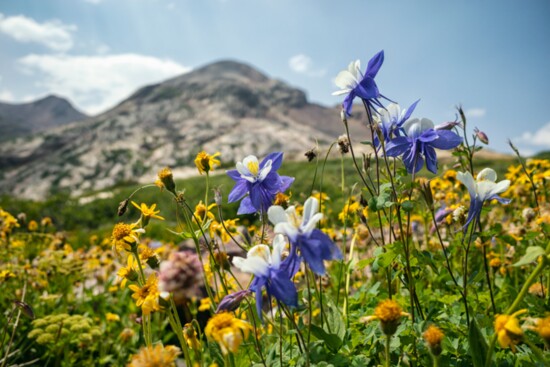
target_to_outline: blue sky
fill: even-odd
[[[385,49],[385,62],[377,77],[378,86],[383,94],[406,106],[420,98],[415,116],[431,118],[436,123],[455,119],[455,105],[462,104],[469,115],[470,127],[477,126],[489,136],[491,149],[508,152],[506,141],[509,137],[527,153],[550,149],[550,66],[550,2],[546,0],[521,0],[449,1],[426,0],[408,1],[237,0],[48,0],[0,0],[0,100],[14,102],[28,101],[52,92],[67,97],[79,108],[89,113],[98,113],[116,104],[140,86],[160,81],[220,59],[236,59],[253,65],[268,74],[306,91],[310,100],[327,105],[341,103],[341,97],[330,96],[337,89],[332,80],[351,60],[360,59],[365,67],[369,58],[381,49]]]

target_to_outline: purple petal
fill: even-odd
[[[250,197],[246,196],[241,202],[240,206],[238,210],[237,215],[250,214],[254,213],[258,211],[252,204]]]
[[[356,95],[364,100],[368,100],[379,97],[379,91],[375,82],[373,78],[369,77],[365,77],[354,89]]]
[[[272,160],[272,165],[271,172],[275,171],[279,169],[282,163],[283,157],[283,153],[281,152],[275,152],[267,155],[262,161],[259,166],[260,170],[264,167],[268,160]]]
[[[386,155],[393,157],[399,156],[409,149],[411,147],[411,143],[408,138],[404,137],[397,137],[387,142],[386,149]]]
[[[416,102],[415,102],[407,109],[405,114],[398,124],[399,128],[406,120],[408,120],[411,115],[415,109],[420,100],[419,98]]]
[[[366,71],[364,75],[374,79],[383,63],[384,59],[384,52],[382,49],[380,52],[375,55],[370,59],[366,70]]]
[[[511,199],[503,198],[497,195],[494,195],[490,197],[489,196],[488,200],[493,200],[493,199],[498,201],[502,204],[508,205],[511,201]]]
[[[267,280],[265,277],[255,277],[252,282],[249,288],[255,293],[256,303],[257,313],[260,320],[261,322],[262,320],[262,308],[263,302],[262,287],[266,284]]]
[[[296,288],[294,284],[288,277],[284,272],[278,271],[274,271],[271,275],[269,287],[269,291],[277,300],[282,302],[287,305],[295,307],[297,306],[297,292]]]
[[[248,193],[249,189],[248,181],[247,181],[243,179],[238,180],[230,193],[228,197],[228,202],[231,203],[239,200],[243,197]]]
[[[431,172],[435,174],[437,173],[437,157],[434,149],[429,146],[426,146],[424,150],[425,155],[426,159],[426,163],[427,169]]]
[[[284,176],[280,176],[281,181],[281,185],[279,189],[280,192],[285,192],[291,185],[294,181],[295,179],[294,177]]]
[[[432,128],[421,133],[419,137],[417,139],[422,142],[430,142],[435,140],[438,139],[438,135]]]
[[[236,181],[242,179],[240,174],[236,169],[234,170],[230,170],[226,171],[226,174],[231,178]]]
[[[342,104],[343,109],[344,109],[347,116],[351,116],[351,114],[353,106],[353,101],[355,97],[356,96],[354,91],[352,90],[345,98]]]
[[[446,150],[455,148],[457,146],[462,142],[462,138],[452,131],[446,130],[437,130],[438,139],[435,140],[429,143],[434,148]]]

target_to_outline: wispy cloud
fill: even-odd
[[[312,59],[308,56],[304,54],[298,54],[293,56],[289,59],[288,64],[291,70],[298,74],[302,74],[313,77],[323,77],[326,73],[326,69],[314,69]]]
[[[13,93],[6,89],[2,89],[1,91],[0,89],[0,101],[5,102],[13,102],[15,99]]]
[[[40,23],[31,18],[21,15],[7,17],[0,13],[0,32],[4,33],[19,42],[28,43],[36,43],[41,44],[55,51],[66,51],[72,48],[73,44],[73,38],[72,33],[76,31],[77,27],[73,25],[64,24],[58,20],[53,20]]]
[[[529,131],[524,132],[520,137],[512,140],[518,147],[522,153],[526,155],[530,155],[538,151],[546,150],[550,150],[550,121],[537,130],[533,132]]]
[[[69,98],[88,113],[95,114],[115,105],[135,91],[138,87],[187,72],[191,69],[169,59],[162,59],[154,57],[130,53],[128,54],[83,56],[61,55],[44,55],[32,54],[19,59],[18,63],[23,72],[34,75],[37,79],[37,86],[45,89],[49,93],[55,93]]]
[[[470,108],[472,109],[468,109],[465,111],[466,117],[473,118],[480,118],[485,116],[486,114],[486,109],[484,108]]]

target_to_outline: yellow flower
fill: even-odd
[[[289,204],[290,199],[291,195],[287,195],[281,192],[278,192],[275,197],[273,204],[274,205],[282,206],[286,208]]]
[[[38,228],[38,224],[35,220],[31,220],[28,225],[28,230],[32,232],[36,231]]]
[[[540,282],[534,282],[529,288],[528,292],[531,294],[541,298],[544,298],[546,291],[546,287]]]
[[[211,301],[209,297],[205,297],[207,298],[203,298],[200,300],[200,304],[198,308],[199,311],[207,311],[211,309],[211,305],[212,305]]]
[[[9,213],[5,211],[0,208],[0,237],[5,238],[13,229],[14,228],[19,227],[19,224],[16,218],[14,217]]]
[[[394,301],[389,299],[381,302],[378,305],[375,309],[374,315],[361,318],[361,321],[366,322],[374,320],[379,320],[382,331],[387,335],[393,335],[400,323],[401,317],[405,316],[409,316],[409,314],[402,311],[401,307]]]
[[[15,278],[16,277],[14,273],[9,270],[4,270],[0,271],[0,281],[3,282],[4,282],[11,278]]]
[[[136,224],[131,224],[119,223],[114,226],[112,233],[111,239],[113,250],[118,253],[119,250],[131,251],[132,247],[138,240],[137,233],[142,233],[145,231],[142,229],[134,229],[136,226]]]
[[[494,323],[495,332],[497,333],[497,337],[499,344],[502,348],[506,348],[510,347],[515,353],[515,347],[522,339],[523,335],[523,331],[520,326],[518,321],[517,316],[526,312],[527,312],[526,308],[518,311],[511,315],[496,315]]]
[[[132,329],[128,328],[126,328],[122,330],[122,331],[119,335],[120,339],[124,342],[126,342],[130,340],[135,334],[135,333]]]
[[[148,278],[145,284],[141,288],[137,285],[133,284],[128,287],[134,292],[132,296],[136,301],[136,306],[141,307],[144,315],[147,315],[155,311],[157,311],[161,308],[158,304],[158,298],[160,294],[158,287],[158,281],[156,273],[152,273]]]
[[[42,218],[41,222],[41,226],[43,227],[47,227],[52,225],[52,219],[49,217],[45,217],[43,218]]]
[[[188,347],[194,350],[198,350],[199,349],[201,345],[199,340],[198,340],[196,331],[192,323],[186,323],[184,326],[183,331],[183,335]]]
[[[542,319],[537,319],[536,325],[534,329],[545,342],[550,346],[550,316],[548,316]]]
[[[128,280],[132,281],[132,282],[137,280],[138,279],[138,275],[137,268],[135,262],[134,256],[130,254],[129,253],[127,260],[127,266],[125,267],[120,268],[118,272],[117,271],[117,276],[121,278],[122,280],[121,284],[121,288],[124,288],[126,283]]]
[[[172,171],[167,167],[165,167],[158,172],[158,178],[155,182],[155,186],[156,184],[160,189],[165,188],[169,191],[175,194],[175,183],[173,177]]]
[[[195,208],[195,212],[193,214],[193,222],[197,223],[198,220],[201,225],[204,223],[208,220],[211,220],[216,219],[215,218],[214,214],[209,211],[216,206],[215,202],[207,207],[206,206],[201,200],[196,206]]]
[[[120,321],[120,317],[116,314],[108,312],[107,314],[106,312],[106,320],[109,322],[115,322]]]
[[[164,347],[160,344],[158,344],[153,347],[144,347],[136,354],[132,358],[131,362],[126,366],[131,367],[176,367],[176,358],[181,352],[179,348],[174,346],[168,346]]]
[[[430,325],[427,330],[423,334],[424,340],[425,340],[432,354],[436,356],[440,355],[442,351],[441,345],[444,335],[441,329],[434,325]]]
[[[252,329],[249,323],[234,317],[231,313],[223,312],[213,316],[208,322],[204,331],[207,337],[217,342],[219,345],[224,355],[228,354],[229,352],[236,353],[243,340],[243,334],[245,339],[247,339],[249,335],[249,331]]]
[[[156,204],[152,204],[149,208],[145,203],[143,203],[139,206],[133,201],[132,200],[132,205],[138,209],[141,213],[142,217],[147,221],[147,223],[150,218],[155,218],[160,220],[164,220],[164,218],[158,215],[160,212],[160,210],[156,211],[155,212]]]
[[[220,153],[218,152],[213,155],[210,155],[204,151],[200,151],[197,155],[195,159],[195,164],[200,174],[207,173],[215,168],[214,167],[218,166],[222,163],[214,157],[220,156]]]

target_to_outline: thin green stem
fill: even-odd
[[[391,355],[390,351],[391,339],[391,335],[386,335],[385,346],[385,358],[386,356],[385,365],[386,367],[390,367],[391,365]]]

